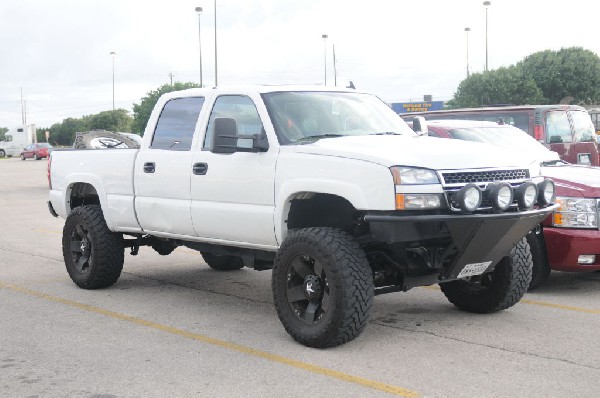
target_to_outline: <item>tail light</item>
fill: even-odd
[[[536,140],[541,142],[545,142],[545,140],[544,127],[541,125],[534,125],[534,137]]]

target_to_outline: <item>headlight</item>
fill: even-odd
[[[544,181],[538,184],[538,189],[539,193],[538,202],[544,206],[554,202],[555,188],[553,181],[546,178]]]
[[[472,212],[476,210],[481,205],[482,197],[482,192],[478,186],[472,183],[466,185],[458,191],[456,197],[459,204],[461,210],[468,212]]]
[[[538,194],[537,186],[531,182],[527,182],[522,184],[516,189],[515,194],[518,204],[520,209],[528,209],[532,207],[536,202]]]
[[[416,210],[437,209],[442,207],[442,202],[440,194],[396,194],[396,210]]]
[[[598,228],[598,201],[596,199],[565,197],[557,197],[555,201],[561,206],[553,213],[553,225],[557,227],[578,228]]]
[[[513,201],[513,191],[511,186],[507,183],[495,183],[488,186],[489,192],[489,200],[491,201],[494,211],[504,211],[508,209],[511,205]]]
[[[397,185],[409,185],[432,184],[438,184],[439,180],[436,173],[432,170],[419,168],[411,168],[405,167],[396,166],[389,168],[393,176],[394,182]]]

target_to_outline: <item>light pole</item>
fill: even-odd
[[[115,109],[115,59],[116,53],[113,51],[111,51],[110,54],[112,58],[112,106],[113,112]]]
[[[217,7],[216,0],[214,0],[214,52],[215,73],[215,88],[218,84],[217,73]]]
[[[324,44],[324,84],[326,87],[327,83],[327,40],[328,36],[327,34],[323,34],[322,37]]]
[[[202,64],[202,56],[201,35],[201,14],[203,10],[202,7],[196,7],[195,10],[198,16],[198,26],[199,48],[199,78],[200,86],[202,89],[203,85],[203,81]]]
[[[471,29],[469,27],[465,27],[464,30],[466,33],[466,67],[467,77],[471,76],[470,75],[469,68],[469,33]]]
[[[486,56],[485,67],[485,71],[488,71],[488,9],[491,4],[491,1],[485,1],[484,0],[483,5],[485,8],[485,50]]]

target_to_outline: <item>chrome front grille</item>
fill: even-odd
[[[490,170],[474,171],[452,172],[441,172],[444,186],[458,184],[463,185],[469,183],[486,183],[498,181],[504,181],[508,182],[515,181],[522,181],[529,178],[529,171],[526,169],[515,169],[511,170]]]

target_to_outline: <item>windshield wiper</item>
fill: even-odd
[[[312,140],[316,141],[323,138],[333,138],[342,137],[345,135],[337,134],[324,134],[320,135],[313,135],[304,137],[297,140],[294,142],[299,142],[312,141]]]

